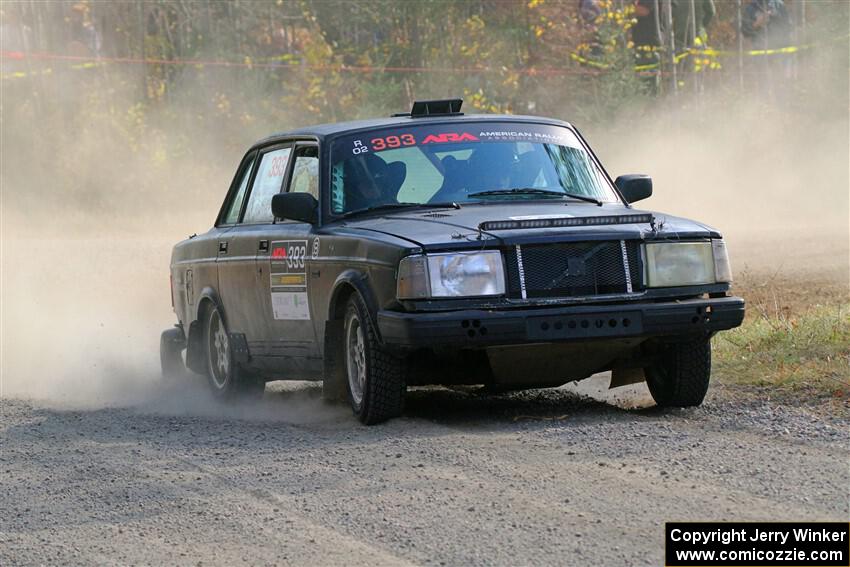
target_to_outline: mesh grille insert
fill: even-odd
[[[626,273],[620,241],[596,241],[527,245],[521,247],[527,298],[536,298],[582,296],[625,293],[628,289]],[[511,248],[506,251],[509,297],[521,298],[521,289],[516,248]],[[641,267],[638,241],[625,241],[633,292],[641,289]]]

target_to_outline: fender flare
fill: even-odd
[[[355,269],[349,268],[340,273],[333,284],[327,311],[327,320],[330,321],[337,319],[338,306],[342,293],[346,286],[350,286],[362,297],[367,308],[374,332],[379,341],[382,341],[377,323],[378,303],[370,284],[368,273]]]
[[[223,311],[219,293],[211,286],[205,286],[197,297],[193,311],[193,319],[189,322],[191,323],[199,320],[201,305],[207,300],[211,300],[213,304],[217,306],[225,319],[226,316]]]

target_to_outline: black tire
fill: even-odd
[[[343,346],[343,339],[344,321],[336,320],[331,320],[326,323],[325,329],[324,352],[324,363],[322,387],[322,399],[329,404],[335,404],[344,403],[348,398],[347,379]]]
[[[380,423],[402,414],[406,389],[404,366],[404,361],[383,349],[378,341],[365,305],[361,297],[355,293],[349,300],[344,321],[343,344],[343,353],[348,397],[355,414],[362,423],[369,425]]]
[[[645,369],[648,386],[651,394],[659,407],[688,407],[701,405],[708,389],[711,370],[711,352],[710,339],[702,338],[693,341],[674,343],[663,346],[656,363]]]
[[[186,345],[186,340],[181,329],[176,327],[166,330],[161,334],[160,349],[160,356],[162,376],[164,380],[170,381],[181,378],[187,371],[181,354]]]
[[[225,322],[218,307],[214,306],[208,310],[204,322],[204,343],[207,366],[207,381],[214,396],[218,399],[228,401],[236,399],[255,399],[261,397],[264,391],[265,385],[263,380],[250,373],[235,363]]]

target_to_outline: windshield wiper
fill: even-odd
[[[470,194],[470,197],[498,195],[520,195],[524,194],[533,195],[544,195],[556,197],[566,197],[596,204],[601,207],[603,202],[596,198],[585,195],[535,188],[512,188],[510,189],[489,190]]]
[[[460,205],[456,203],[404,203],[388,203],[367,207],[346,212],[341,215],[343,218],[360,214],[376,211],[383,210],[407,208],[450,208],[459,209]]]
[[[593,197],[585,195],[569,193],[564,193],[563,196],[587,202],[593,203],[599,206],[603,206],[603,201]]]
[[[535,195],[565,196],[564,192],[544,189],[532,188],[512,188],[508,189],[488,190],[469,194],[470,197],[503,195],[520,195],[524,194]]]

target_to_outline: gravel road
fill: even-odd
[[[575,387],[490,397],[439,388],[410,392],[406,417],[370,429],[356,424],[347,409],[324,406],[315,384],[271,384],[259,405],[222,408],[208,400],[203,391],[181,386],[154,389],[147,397],[128,406],[76,409],[17,399],[3,399],[0,438],[0,565],[86,564],[513,565],[662,565],[664,521],[682,520],[847,520],[850,450],[849,422],[762,400],[737,401],[717,385],[701,409],[663,411],[653,408],[643,385],[630,387],[613,397],[601,376]]]

